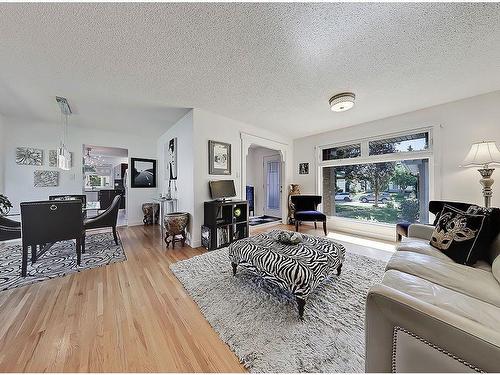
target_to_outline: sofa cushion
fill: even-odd
[[[420,238],[413,238],[405,238],[400,242],[396,248],[396,251],[410,251],[421,254],[432,256],[445,261],[453,262],[453,260],[440,251],[430,245],[428,241]],[[478,260],[472,267],[487,271],[492,272],[492,266],[487,262],[483,260]]]
[[[494,305],[500,307],[500,285],[491,272],[447,261],[431,256],[408,251],[398,251],[393,256],[388,263],[386,267],[387,270],[392,269],[407,273],[424,279],[434,283]]]
[[[445,205],[441,213],[431,238],[430,244],[443,252],[456,262],[462,264],[473,265],[485,253],[488,242],[484,242],[490,237],[487,233],[487,217],[483,214],[468,214],[451,206]]]
[[[491,304],[434,283],[416,276],[395,270],[389,270],[383,276],[382,284],[407,294],[420,300],[450,312],[469,319],[492,329],[497,330],[500,325],[500,308]]]
[[[439,250],[430,245],[428,240],[423,239],[419,238],[410,237],[408,238],[403,238],[401,242],[397,245],[396,250],[399,251],[409,251],[413,252],[427,255],[435,257],[448,262],[453,262],[453,260],[445,254]]]
[[[492,266],[487,262],[483,260],[478,260],[472,267],[482,270],[490,272],[492,272]]]
[[[495,261],[493,262],[492,267],[492,273],[499,284],[500,282],[500,257],[497,257]]]

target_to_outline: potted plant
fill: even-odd
[[[12,207],[12,205],[8,198],[4,195],[0,194],[0,216],[2,216],[7,215]]]

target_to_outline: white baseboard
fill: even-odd
[[[190,244],[190,245],[192,248],[201,247],[201,240],[197,240],[199,241],[194,241],[191,243]]]
[[[143,225],[145,224],[141,221],[137,222],[128,222],[127,226],[138,226]]]

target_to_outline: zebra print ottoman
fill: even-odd
[[[341,269],[345,254],[344,246],[326,238],[302,234],[303,241],[296,245],[290,245],[277,241],[282,230],[274,230],[267,233],[263,233],[249,238],[242,239],[233,243],[229,247],[229,256],[233,270],[233,275],[236,275],[237,266],[239,265],[255,273],[270,282],[293,294],[297,301],[300,319],[302,319],[307,298],[322,281],[336,271],[337,275],[340,275]]]

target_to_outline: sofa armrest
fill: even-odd
[[[408,235],[409,237],[413,237],[420,238],[426,240],[430,240],[434,229],[434,226],[433,226],[429,224],[411,224],[408,229]]]
[[[366,372],[474,372],[480,370],[488,372],[497,372],[500,368],[500,333],[492,330],[466,318],[449,312],[399,291],[384,285],[374,285],[367,295],[365,324],[366,344]]]

